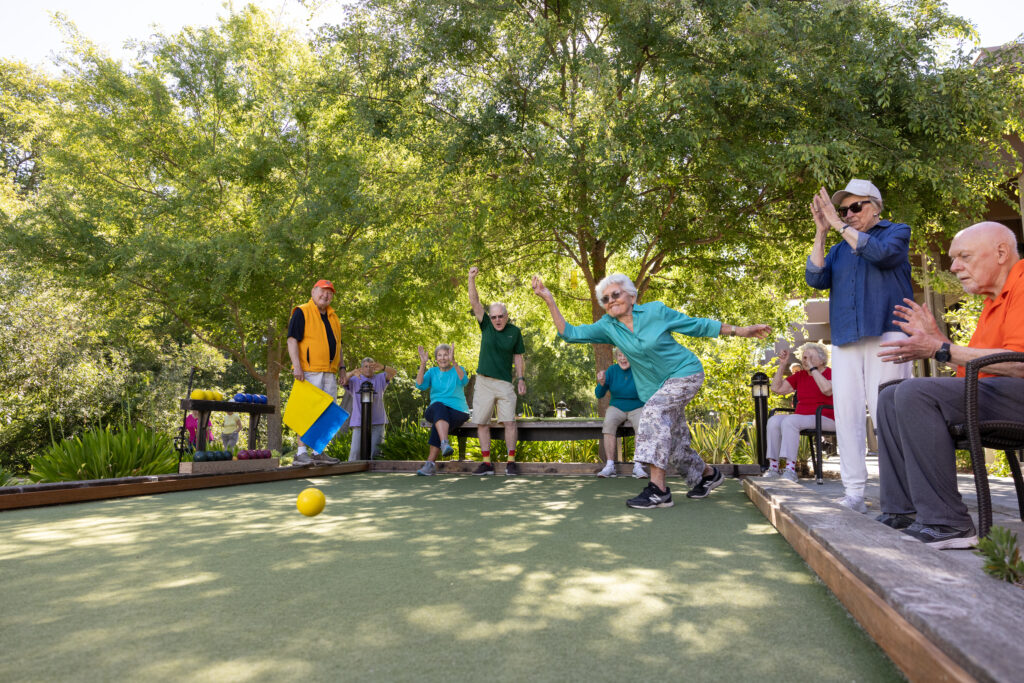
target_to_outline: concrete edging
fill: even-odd
[[[980,573],[965,572],[962,565],[950,560],[946,554],[966,551],[937,551],[870,518],[841,507],[800,486],[787,481],[746,479],[743,486],[749,497],[911,681],[1019,681],[1024,667],[1024,652],[1019,635],[1024,629],[1024,590]]]

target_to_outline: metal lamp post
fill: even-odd
[[[368,381],[364,381],[361,385],[359,393],[361,406],[361,431],[360,458],[363,460],[372,460],[372,455],[371,451],[372,435],[372,403],[375,392],[372,382]]]
[[[751,390],[755,408],[755,424],[757,439],[757,447],[758,463],[763,471],[767,465],[767,441],[766,430],[768,415],[768,408],[767,399],[769,395],[769,388],[770,384],[768,376],[762,372],[757,372],[752,376],[751,385]]]
[[[561,418],[567,418],[568,408],[567,404],[563,401],[559,401],[556,406],[556,417]]]

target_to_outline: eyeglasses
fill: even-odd
[[[845,218],[848,213],[860,213],[866,204],[870,204],[872,200],[863,200],[856,202],[854,202],[847,206],[839,207],[838,212],[840,216]]]
[[[603,305],[607,305],[611,301],[616,301],[627,293],[623,290],[616,290],[616,291],[607,293],[607,294],[601,297],[600,301]]]
[[[507,314],[500,314],[496,315],[489,315],[490,320],[499,320],[503,319],[507,317]]]

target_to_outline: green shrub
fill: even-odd
[[[422,427],[417,423],[410,420],[397,424],[393,423],[388,425],[385,433],[385,437],[381,445],[379,458],[385,460],[424,460],[428,457],[429,445],[429,429]]]
[[[29,478],[34,482],[52,482],[139,476],[173,473],[177,471],[177,457],[170,438],[164,434],[156,433],[143,426],[136,426],[113,431],[108,427],[91,429],[76,437],[53,444],[42,454],[32,458]]]
[[[736,462],[733,458],[737,457],[737,451],[741,450],[741,455],[750,457],[740,448],[740,444],[745,443],[743,438],[744,428],[739,425],[736,419],[723,414],[718,421],[712,422],[694,422],[689,425],[691,434],[691,445],[701,456],[706,462],[714,464]]]
[[[0,486],[9,486],[16,485],[18,482],[14,475],[4,469],[0,468]]]
[[[993,476],[1006,477],[1012,476],[1012,472],[1008,461],[1004,451],[997,451],[993,462],[987,466],[988,473]]]
[[[999,526],[992,526],[988,536],[980,540],[975,553],[985,560],[984,568],[985,572],[996,578],[1024,587],[1024,562],[1021,558],[1016,535],[1007,529]]]

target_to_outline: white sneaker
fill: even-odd
[[[788,468],[787,468],[780,474],[781,478],[796,483],[799,479],[796,471]]]
[[[604,468],[599,472],[597,476],[601,478],[611,478],[616,476],[616,468],[614,462],[607,462]]]
[[[300,467],[313,465],[314,461],[307,452],[303,452],[295,455],[293,459],[292,466]]]
[[[848,494],[841,498],[836,500],[835,503],[859,513],[863,514],[867,512],[867,507],[863,497],[855,497]]]
[[[639,479],[647,478],[648,476],[647,472],[643,468],[642,464],[634,462],[632,477]]]
[[[761,476],[761,478],[772,479],[779,478],[780,476],[779,470],[776,468],[768,468]]]

